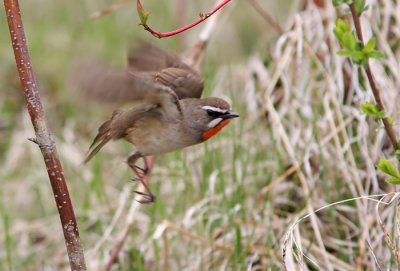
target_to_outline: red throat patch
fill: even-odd
[[[221,122],[220,123],[220,124],[213,128],[203,133],[203,140],[205,141],[207,140],[218,133],[220,130],[230,122],[230,119],[226,119]]]

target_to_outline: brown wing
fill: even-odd
[[[143,100],[150,85],[160,84],[170,88],[176,94],[179,99],[192,97],[198,99],[201,95],[203,90],[203,80],[199,74],[193,69],[182,62],[178,56],[168,53],[161,49],[146,43],[142,43],[137,50],[131,50],[128,58],[129,66],[126,72],[110,68],[103,64],[93,61],[84,63],[74,68],[72,79],[76,89],[79,93],[99,101],[123,103],[125,102]]]
[[[110,102],[123,103],[129,101],[141,100],[144,98],[145,94],[142,89],[143,83],[152,80],[143,76],[134,76],[126,72],[108,67],[102,63],[95,61],[87,61],[74,67],[70,81],[75,91],[79,93],[79,97],[84,96],[88,97],[91,99],[103,102]]]
[[[119,139],[125,137],[128,130],[133,128],[136,124],[137,120],[144,118],[149,111],[155,109],[164,111],[165,115],[173,119],[178,119],[182,117],[182,111],[179,100],[174,91],[167,87],[160,84],[149,83],[145,81],[142,86],[144,89],[146,94],[143,99],[144,105],[131,108],[127,110],[115,110],[111,118],[103,123],[98,130],[98,133],[89,148],[89,153],[87,157],[84,161],[85,164],[92,159],[101,149],[106,144],[111,140]]]
[[[147,42],[142,42],[136,47],[130,48],[128,52],[128,70],[138,72],[157,72],[167,68],[172,67],[186,69],[191,69],[189,66],[183,63],[179,56],[168,52]]]
[[[161,108],[166,114],[166,115],[175,120],[181,117],[182,111],[179,100],[177,96],[174,91],[169,88],[162,85],[157,84],[156,87],[148,90],[144,100],[145,103],[151,104],[155,104],[161,107]]]
[[[203,80],[196,72],[192,72],[185,69],[177,68],[167,68],[155,74],[155,79],[157,82],[169,87],[176,93],[179,99],[188,98],[199,98],[201,97],[204,85]]]
[[[148,43],[142,43],[139,47],[134,50],[130,50],[128,58],[128,72],[135,75],[146,75],[154,78],[157,82],[169,87],[176,93],[179,99],[186,98],[200,98],[204,87],[203,79],[194,69],[182,62],[181,58],[174,54],[169,53]]]

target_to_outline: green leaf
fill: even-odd
[[[332,0],[333,5],[336,7],[341,4],[350,4],[352,0]]]
[[[389,183],[397,185],[400,184],[400,178],[392,177],[389,178],[385,180],[385,181]]]
[[[365,59],[366,58],[364,54],[362,52],[358,51],[354,51],[351,53],[351,57],[355,62],[359,62]]]
[[[349,48],[345,46],[345,35],[346,33],[350,33],[350,29],[348,24],[344,21],[339,18],[338,18],[336,22],[336,25],[334,29],[333,30],[334,33],[342,47]],[[350,40],[349,42],[351,43],[352,41]]]
[[[375,116],[375,118],[380,119],[380,118],[384,118],[385,116],[385,112],[383,111],[379,111]]]
[[[365,9],[366,11],[365,0],[354,0],[354,3],[357,14],[360,15]]]
[[[139,26],[140,25],[147,25],[147,21],[150,13],[147,13],[145,12],[143,7],[141,3],[139,2],[141,1],[137,1],[137,10],[140,20]]]
[[[392,117],[389,117],[389,115],[387,118],[390,125],[394,124],[393,123],[393,121]]]
[[[377,166],[381,171],[395,178],[396,178],[400,179],[400,176],[394,165],[391,161],[386,160],[385,158],[381,158],[379,163]]]
[[[340,29],[343,31],[341,32],[350,32],[350,28],[347,22],[343,21],[342,19],[338,18],[336,22],[336,26]]]
[[[354,36],[351,32],[347,32],[343,34],[342,38],[343,42],[342,46],[351,51],[355,50],[357,42]]]
[[[344,34],[343,30],[337,27],[336,26],[333,30],[334,34],[339,41],[340,44],[342,44],[343,32]]]
[[[376,106],[371,103],[367,102],[365,102],[365,103],[361,105],[361,108],[364,113],[370,116],[375,116],[379,111]]]
[[[347,49],[343,50],[341,50],[337,51],[337,54],[343,56],[347,56],[348,58],[351,54],[351,51],[350,51]]]
[[[333,5],[336,7],[343,3],[343,1],[341,0],[332,0]]]
[[[374,50],[368,53],[368,57],[373,58],[383,58],[384,56],[385,55],[381,52],[376,50]]]
[[[358,63],[356,63],[362,65],[366,70],[368,66],[368,59],[370,58],[366,57],[364,58]]]
[[[356,46],[356,50],[358,51],[362,51],[364,47],[363,43],[357,40]],[[353,31],[353,35],[356,35],[354,33]]]
[[[375,38],[371,38],[365,46],[363,50],[363,52],[368,53],[370,52],[375,48],[376,44],[376,40]]]

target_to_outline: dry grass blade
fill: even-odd
[[[301,239],[301,241],[296,241],[300,238],[294,238],[293,231],[296,230],[298,224],[311,217],[321,211],[332,207],[352,201],[363,200],[368,200],[373,201],[377,203],[377,208],[384,198],[390,194],[381,194],[377,195],[372,195],[359,197],[340,201],[332,203],[317,209],[311,213],[308,214],[295,221],[289,228],[285,235],[283,243],[283,248],[282,255],[284,263],[286,262],[287,254],[292,253],[292,249],[291,244],[293,243],[295,245],[298,255],[295,257],[300,261],[299,264],[303,265],[301,260],[303,256],[306,256],[302,250],[302,243],[307,241],[309,241],[305,239]],[[316,267],[318,264],[309,258],[307,257]],[[382,228],[383,224],[379,218],[379,214],[377,213],[379,221]],[[398,196],[399,194],[394,194],[392,200]],[[350,267],[346,264],[342,263],[343,267],[344,266]],[[374,199],[380,197],[380,200]],[[316,251],[321,252],[318,248]],[[385,203],[386,205],[391,204],[389,203]],[[347,270],[353,270],[351,268]]]
[[[93,13],[89,16],[92,19],[97,19],[109,13],[113,12],[122,7],[131,1],[132,0],[122,0],[118,2],[111,5],[111,6],[100,11],[97,11]]]
[[[270,182],[268,185],[261,189],[261,190],[258,197],[263,197],[276,185],[292,174],[300,167],[300,163],[296,162],[295,162],[293,166],[292,166],[285,172],[277,178]]]
[[[110,252],[115,250],[112,269],[141,270],[279,270],[285,268],[292,270],[322,269],[327,270],[388,270],[398,268],[396,256],[400,240],[399,212],[391,193],[393,186],[385,182],[385,176],[375,167],[381,157],[396,162],[392,148],[382,124],[361,112],[360,107],[365,102],[374,100],[368,81],[368,76],[346,58],[335,54],[341,48],[332,31],[338,17],[349,19],[345,5],[335,9],[331,2],[290,0],[272,1],[255,1],[286,30],[282,35],[268,23],[260,8],[256,8],[248,1],[234,1],[208,19],[199,30],[188,31],[179,44],[173,39],[153,40],[156,45],[173,52],[194,44],[185,56],[188,64],[197,66],[205,79],[204,97],[215,96],[229,100],[233,108],[241,117],[207,142],[173,153],[160,156],[152,171],[151,190],[158,196],[154,205],[139,206],[133,199],[131,175],[124,160],[132,151],[131,146],[121,142],[111,143],[87,166],[79,165],[90,142],[91,134],[102,120],[115,109],[71,97],[69,86],[64,84],[64,73],[79,49],[85,57],[89,52],[104,56],[111,65],[126,66],[126,47],[141,35],[150,36],[132,21],[133,11],[128,9],[95,21],[87,21],[86,9],[76,9],[76,3],[44,0],[39,11],[47,15],[26,14],[30,24],[29,38],[33,46],[30,53],[43,90],[43,99],[48,102],[49,121],[56,129],[55,137],[75,207],[88,250],[87,265],[90,270],[102,270],[110,259]],[[31,270],[51,269],[63,270],[68,268],[62,236],[57,234],[59,219],[50,197],[51,188],[44,180],[46,176],[37,146],[24,140],[32,135],[32,130],[22,101],[14,97],[20,82],[15,81],[15,64],[7,49],[0,52],[0,124],[0,221],[0,269]],[[368,1],[369,9],[360,17],[365,39],[375,36],[377,48],[387,57],[370,62],[387,114],[393,117],[393,129],[399,135],[399,73],[400,3],[392,0]],[[175,8],[184,1],[149,4],[152,12],[151,22],[166,29],[175,29],[219,1],[192,1],[183,8]],[[87,0],[83,3],[91,10],[99,10],[99,2]],[[378,221],[376,208],[379,198],[367,195],[389,195],[380,202]],[[28,0],[23,6],[28,10],[37,10],[37,4]],[[0,44],[8,44],[9,38],[0,36]],[[0,24],[0,31],[6,33],[6,24]],[[0,20],[6,21],[6,15],[0,13]],[[46,49],[45,59],[41,49]]]
[[[399,252],[396,246],[394,241],[388,232],[382,220],[380,215],[379,208],[380,204],[383,203],[389,206],[392,202],[396,201],[396,206],[397,204],[397,200],[396,200],[400,195],[400,193],[394,193],[393,197],[392,197],[388,203],[384,203],[383,200],[384,200],[386,196],[381,198],[376,206],[376,214],[379,226],[384,234],[385,239],[392,252],[395,257],[398,269],[400,268],[400,257]],[[389,195],[390,194],[386,195],[389,196]]]
[[[373,251],[373,250],[369,242],[367,242],[367,245],[369,249],[371,254],[372,254],[375,264],[379,271],[383,271],[383,270],[379,264],[375,254]]]

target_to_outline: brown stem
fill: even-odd
[[[356,29],[356,33],[359,40],[363,43],[363,37],[361,25],[359,17],[360,15],[359,13],[358,15],[355,7],[354,2],[350,4],[349,4],[353,19],[354,24]]]
[[[273,17],[256,1],[258,0],[248,0],[259,14],[280,34],[283,34],[284,32],[283,30]]]
[[[378,105],[380,111],[385,111],[384,105],[381,99],[380,94],[380,90],[377,86],[368,61],[367,67],[365,69],[369,83],[371,87],[374,97]],[[356,11],[354,3],[349,4],[352,15],[353,21],[355,26],[358,39],[364,44],[363,36],[359,16]],[[394,149],[396,150],[398,149],[396,136],[390,123],[387,117],[381,119],[384,125],[385,130],[389,138]]]
[[[80,241],[77,223],[65,180],[63,170],[57,153],[56,146],[45,116],[39,94],[28,51],[18,0],[4,0],[4,4],[8,22],[12,45],[14,52],[17,67],[22,87],[28,110],[35,132],[35,138],[30,140],[38,144],[44,158],[45,163],[55,199],[61,222],[68,254],[71,270],[86,270],[83,250]]]

